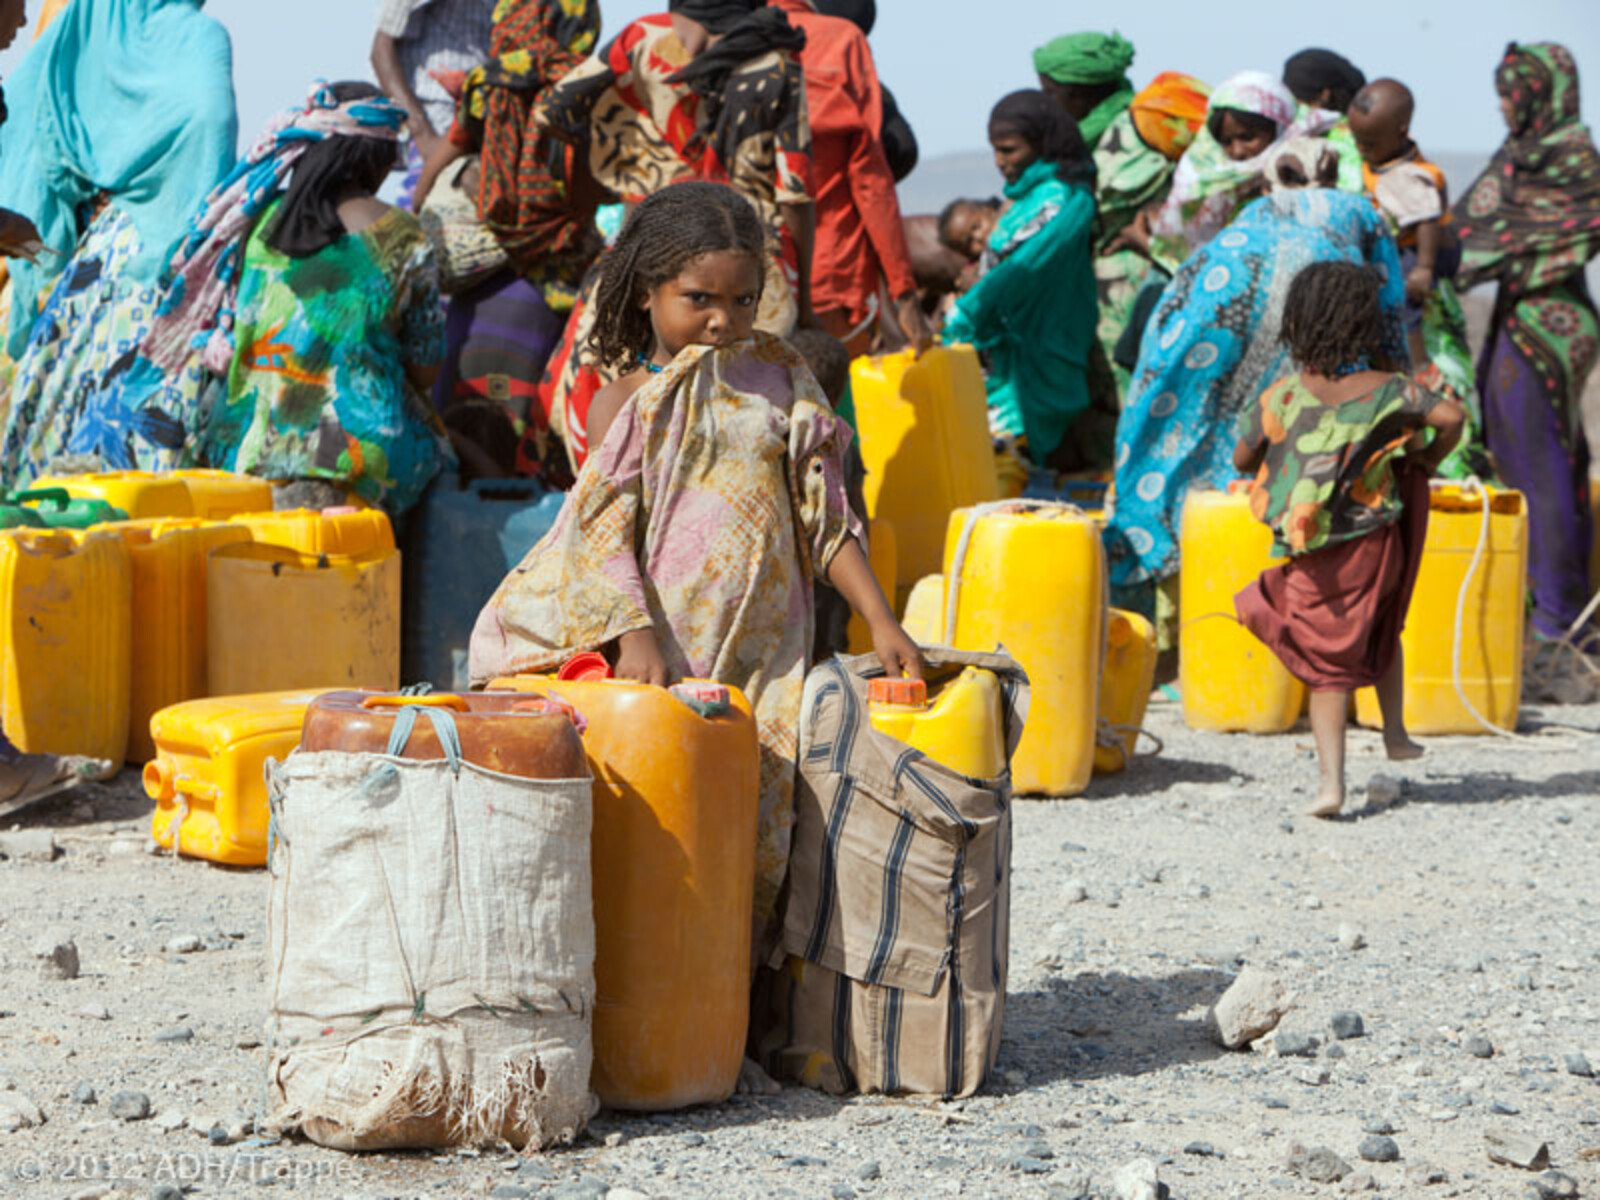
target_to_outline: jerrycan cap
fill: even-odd
[[[927,686],[924,680],[879,678],[869,681],[868,695],[869,703],[917,708],[927,707]]]
[[[708,718],[726,715],[731,710],[731,697],[728,688],[719,684],[703,681],[685,681],[672,686],[669,690],[673,696],[685,704],[700,716]]]
[[[327,506],[321,509],[320,515],[324,517],[337,517],[355,514],[363,510],[353,505],[339,505],[337,506]]]
[[[588,725],[587,721],[574,706],[556,697],[539,695],[512,703],[512,712],[534,715],[562,715],[568,718],[581,736],[586,732]]]
[[[558,680],[568,682],[591,682],[609,679],[614,676],[610,665],[602,654],[591,651],[577,654],[562,665],[557,674]]]

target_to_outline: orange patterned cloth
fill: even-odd
[[[1135,95],[1130,108],[1138,134],[1150,146],[1175,162],[1193,141],[1205,121],[1211,89],[1203,82],[1180,72],[1168,71],[1158,75],[1142,90]]]

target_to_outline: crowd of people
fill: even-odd
[[[1559,44],[1510,44],[1494,72],[1508,135],[1489,167],[1459,203],[1411,135],[1413,92],[1320,48],[1209,85],[1177,69],[1135,84],[1135,47],[1115,32],[1070,33],[1043,46],[987,121],[1000,195],[956,198],[939,214],[901,214],[895,186],[917,163],[916,138],[873,66],[874,0],[668,0],[667,11],[603,32],[600,0],[383,0],[371,52],[376,83],[315,81],[238,156],[230,39],[197,0],[49,0],[7,95],[0,141],[0,248],[7,261],[0,483],[12,490],[49,471],[211,466],[271,479],[283,505],[370,502],[402,519],[441,474],[530,476],[572,493],[560,525],[486,609],[473,652],[485,677],[603,644],[624,676],[653,680],[700,673],[750,690],[771,762],[763,841],[779,857],[800,681],[812,653],[810,580],[828,580],[867,620],[886,665],[915,673],[919,658],[866,567],[844,362],[856,354],[964,342],[981,354],[995,451],[1006,480],[1115,479],[1105,539],[1116,597],[1173,632],[1178,519],[1186,492],[1256,472],[1257,510],[1294,557],[1361,543],[1341,569],[1386,582],[1360,624],[1379,641],[1331,649],[1340,577],[1281,579],[1252,597],[1253,627],[1329,695],[1390,678],[1398,668],[1390,651],[1419,548],[1380,554],[1373,532],[1401,530],[1413,470],[1497,479],[1529,497],[1533,632],[1588,645],[1589,459],[1577,408],[1600,338],[1583,268],[1600,248],[1600,156],[1579,116],[1576,64]],[[1458,293],[1483,282],[1499,288],[1487,348],[1474,371]],[[0,41],[24,29],[24,0],[0,0]],[[399,204],[377,198],[403,172]],[[1345,415],[1324,429],[1318,405]]]

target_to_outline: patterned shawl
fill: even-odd
[[[227,373],[234,355],[233,306],[246,242],[257,220],[283,192],[293,166],[309,146],[333,136],[363,136],[396,141],[407,117],[404,110],[382,95],[340,103],[324,81],[312,85],[306,104],[275,117],[250,151],[206,199],[168,265],[168,287],[145,344],[145,355],[169,376],[181,370],[194,350],[202,350],[204,366],[219,375]]]
[[[1455,218],[1464,253],[1457,284],[1463,289],[1492,278],[1518,296],[1557,284],[1577,272],[1600,251],[1600,156],[1587,126],[1580,121],[1578,76],[1574,60],[1566,47],[1551,43],[1520,45],[1510,44],[1495,74],[1498,92],[1512,102],[1515,127],[1482,175],[1455,208]]]

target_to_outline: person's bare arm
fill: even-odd
[[[811,277],[816,231],[816,216],[814,204],[808,202],[803,204],[787,203],[780,206],[783,222],[795,244],[798,263],[798,285],[796,298],[799,327],[811,329],[820,328],[813,309],[811,293]]]
[[[1233,457],[1234,465],[1241,475],[1252,476],[1257,472],[1265,459],[1268,444],[1264,441],[1252,442],[1242,438],[1236,445]]]
[[[438,139],[425,161],[412,200],[412,211],[420,213],[439,177],[455,162],[466,156],[467,148],[457,145],[449,136]]]
[[[1439,221],[1431,220],[1414,225],[1417,236],[1417,262],[1406,277],[1405,283],[1407,298],[1416,304],[1422,302],[1433,288],[1436,276],[1436,263],[1441,241],[1441,227]]]
[[[1425,425],[1435,431],[1434,439],[1426,448],[1410,456],[1412,461],[1432,473],[1453,452],[1460,442],[1465,428],[1465,413],[1460,404],[1453,400],[1441,399],[1425,416]]]
[[[618,414],[626,403],[644,382],[645,372],[635,371],[616,380],[600,389],[592,399],[586,421],[586,433],[588,449],[591,455],[598,452]]]
[[[854,537],[849,537],[827,567],[827,581],[845,598],[868,625],[876,653],[890,678],[923,678],[924,666],[921,654],[916,645],[897,620],[872,571],[861,545]]]
[[[371,63],[379,86],[391,99],[406,111],[411,134],[424,158],[429,158],[439,138],[404,72],[399,59],[398,46],[395,38],[381,31],[374,36],[371,52]]]

